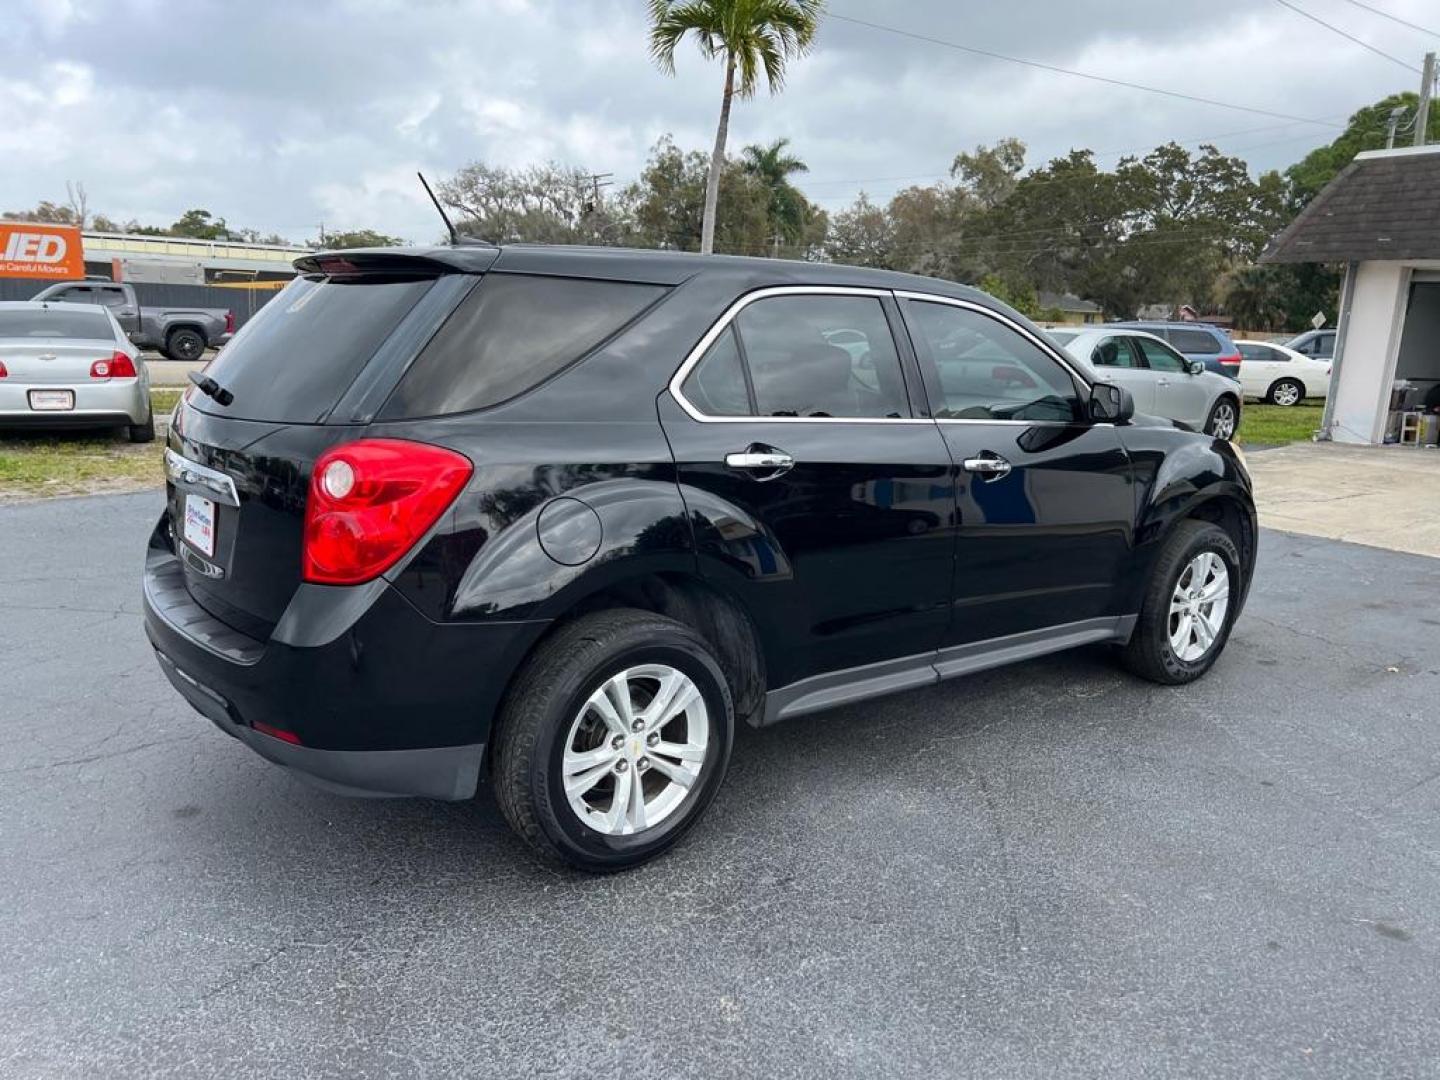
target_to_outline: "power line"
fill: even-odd
[[[1360,8],[1422,33],[1435,37],[1440,39],[1440,31],[1428,29],[1358,0],[1345,0],[1353,5]]]
[[[1187,101],[1281,119],[1330,127],[1343,127],[1336,123],[1216,100],[1093,74],[974,47],[861,19],[830,12],[828,18],[977,55],[1056,73]]]
[[[1287,0],[1275,0],[1282,6],[1304,17],[1362,47],[1412,72],[1419,74],[1420,69],[1372,45],[1340,28],[1335,26],[1304,10]]]

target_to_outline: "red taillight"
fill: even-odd
[[[225,324],[225,332],[231,334],[235,332],[235,316],[233,310],[227,310]]]
[[[307,498],[301,576],[308,582],[341,585],[358,584],[372,579],[394,565],[446,511],[474,472],[470,461],[454,451],[422,443],[384,439],[363,439],[328,450],[315,463]]]
[[[1232,355],[1219,357],[1217,362],[1223,366],[1238,367],[1242,364],[1242,356],[1237,353]]]
[[[93,363],[90,370],[90,377],[95,379],[118,378],[136,378],[137,373],[132,360],[127,354],[117,351],[107,360],[98,360]]]
[[[301,739],[293,732],[256,720],[252,725],[254,730],[260,733],[280,740],[293,745],[302,745]]]
[[[8,377],[8,371],[3,362],[0,362],[0,378],[4,378]]]

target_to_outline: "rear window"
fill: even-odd
[[[318,423],[334,405],[381,345],[433,284],[433,278],[338,278],[306,277],[297,278],[257,313],[205,371],[235,397],[232,405],[223,408],[197,394],[190,401],[197,408],[239,418],[290,423]]]
[[[0,311],[0,338],[46,338],[115,341],[115,333],[107,316],[101,312],[84,312],[33,309]]]
[[[500,404],[536,386],[586,354],[632,320],[664,293],[664,287],[606,281],[492,273],[471,293],[416,359],[381,412],[381,419],[413,418],[465,412]]]
[[[1215,335],[1203,330],[1168,328],[1165,333],[1171,343],[1181,352],[1186,354],[1217,355],[1221,352],[1220,342]]]

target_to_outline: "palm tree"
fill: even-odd
[[[808,171],[808,166],[799,158],[785,151],[791,141],[787,138],[779,138],[768,146],[748,145],[741,153],[741,167],[743,171],[759,180],[769,192],[769,217],[772,228],[792,243],[798,240],[805,226],[806,204],[804,197],[789,181],[789,175]]]
[[[1281,289],[1272,268],[1267,266],[1245,266],[1237,269],[1226,275],[1221,284],[1222,302],[1225,310],[1234,319],[1236,327],[1249,331],[1270,330],[1285,325],[1287,312]]]
[[[724,58],[726,75],[719,122],[707,183],[702,229],[701,252],[709,255],[713,250],[719,182],[724,160],[732,98],[750,98],[756,93],[762,73],[772,94],[783,88],[786,63],[810,51],[824,4],[823,0],[650,0],[650,52],[657,65],[669,75],[675,72],[675,50],[686,34],[693,34],[705,59]]]

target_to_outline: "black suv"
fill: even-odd
[[[1231,444],[1133,414],[1129,397],[1058,351],[1024,318],[980,292],[943,281],[840,266],[604,249],[462,247],[322,253],[297,260],[298,278],[251,320],[176,409],[166,454],[168,508],[151,537],[144,576],[147,631],[169,680],[200,713],[265,757],[336,791],[468,799],[486,772],[508,821],[537,849],[594,871],[629,866],[666,850],[699,818],[724,778],[736,718],[759,725],[1091,642],[1110,642],[1139,675],[1173,685],[1201,676],[1220,654],[1249,586],[1258,541],[1249,476]]]

